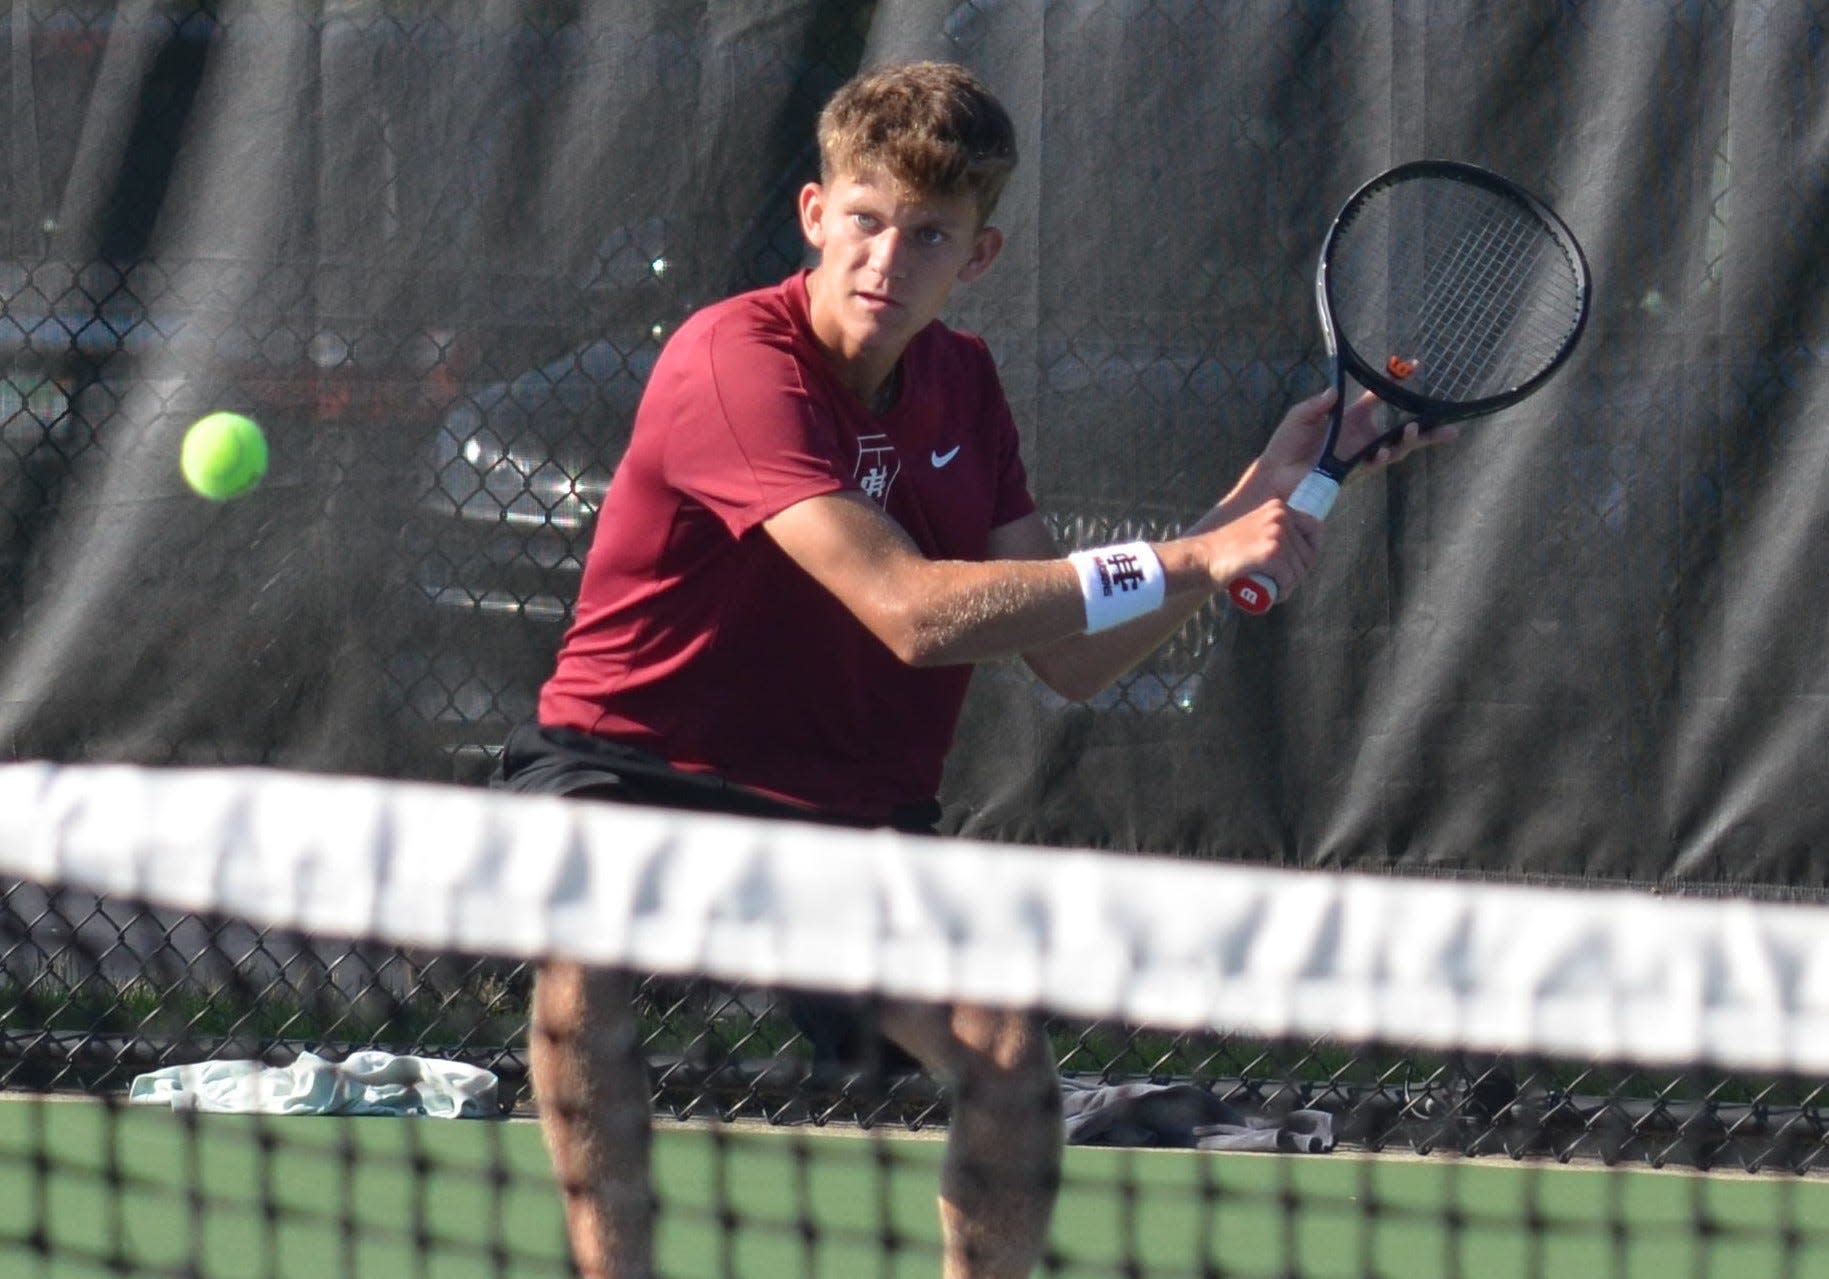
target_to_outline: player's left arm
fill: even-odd
[[[1248,467],[1222,504],[1260,502],[1272,497],[1287,499],[1314,466],[1323,447],[1334,391],[1330,387],[1290,407],[1257,459]],[[1383,445],[1354,471],[1355,477],[1373,474],[1396,464],[1419,450],[1455,440],[1458,428],[1449,424],[1424,434],[1417,423],[1411,422],[1400,436]],[[1339,447],[1353,456],[1380,437],[1380,429],[1375,413],[1379,400],[1370,392],[1364,392],[1349,403],[1343,415]]]

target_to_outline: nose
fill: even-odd
[[[869,259],[871,268],[885,279],[895,278],[901,274],[903,234],[897,227],[884,228],[873,240]]]

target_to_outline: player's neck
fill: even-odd
[[[854,393],[871,412],[880,415],[893,406],[900,390],[899,364],[900,350],[895,351],[885,364],[878,352],[871,352],[867,358],[844,359],[828,347],[827,352],[828,362],[840,382]]]
[[[814,339],[839,382],[853,392],[872,413],[881,415],[893,406],[899,394],[900,379],[897,373],[901,357],[909,344],[908,339],[859,343],[845,325],[825,314],[820,284],[816,271],[808,280],[810,320]]]
[[[901,364],[897,362],[874,391],[863,399],[874,416],[882,416],[890,412],[899,400],[902,387],[902,373]]]

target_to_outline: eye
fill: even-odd
[[[916,233],[920,243],[929,247],[938,247],[946,243],[949,238],[946,232],[939,228],[923,228]]]
[[[875,215],[865,212],[855,212],[852,216],[855,225],[861,230],[867,232],[874,232],[880,225],[879,221]]]

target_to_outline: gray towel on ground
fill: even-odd
[[[1067,1144],[1074,1145],[1170,1147],[1233,1151],[1326,1153],[1334,1149],[1333,1116],[1324,1111],[1297,1109],[1275,1116],[1250,1114],[1220,1099],[1208,1090],[1192,1084],[1155,1084],[1087,1085],[1068,1080],[1062,1083]]]

